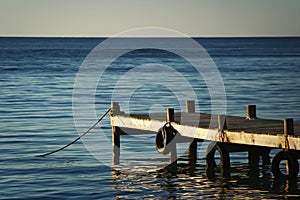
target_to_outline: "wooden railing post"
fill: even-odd
[[[290,135],[294,135],[294,129],[293,122],[293,118],[286,118],[288,119],[284,119],[284,135],[286,136]]]
[[[188,156],[190,168],[193,170],[195,169],[197,160],[197,142],[194,138],[192,142],[190,142],[188,150]],[[186,112],[189,113],[195,113],[195,101],[193,100],[187,100],[186,103]]]
[[[172,122],[176,121],[175,120],[174,113],[174,108],[168,108],[167,110],[166,121],[167,123]]]
[[[293,118],[288,118],[284,119],[284,128],[285,144],[285,150],[288,151],[289,147],[288,136],[290,135],[294,135],[294,131]],[[294,170],[289,168],[290,165],[287,159],[286,162],[286,173],[289,174],[290,172],[290,170]]]
[[[120,107],[118,102],[112,102],[112,104],[111,111],[112,115],[118,115],[120,112]]]
[[[219,131],[223,132],[224,129],[228,129],[227,128],[226,116],[224,115],[218,115],[218,127]]]
[[[186,112],[189,113],[195,113],[195,101],[193,100],[187,100],[186,103]]]
[[[119,128],[115,126],[112,126],[112,164],[115,165],[119,165],[120,155],[120,133],[119,135],[118,130]],[[112,116],[116,115],[120,112],[120,108],[119,103],[115,102],[112,102],[112,106],[111,113]]]
[[[246,119],[250,120],[251,119],[256,119],[257,118],[256,115],[256,105],[247,105],[247,115]]]

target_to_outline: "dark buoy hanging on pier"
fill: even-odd
[[[296,152],[290,150],[288,137],[294,135],[294,126],[292,117],[287,119],[284,119],[284,129],[285,145],[285,149],[282,151],[276,154],[272,161],[272,165],[271,167],[273,175],[277,178],[288,179],[294,178],[298,175],[299,171],[299,164],[297,160],[297,158],[294,152]],[[280,163],[285,160],[286,162],[286,174],[283,173],[280,169]]]
[[[168,108],[167,110],[166,123],[164,126],[159,129],[157,134],[156,137],[156,150],[160,153],[165,155],[172,152],[174,145],[171,143],[174,138],[178,132],[172,127],[171,122],[174,122],[174,108]]]
[[[273,175],[277,178],[288,179],[295,178],[299,172],[299,165],[297,160],[293,153],[284,151],[282,151],[275,155],[275,156],[273,159],[271,168]],[[286,160],[286,166],[287,172],[285,175],[280,169],[280,163],[285,160]]]
[[[169,153],[170,153],[170,143],[173,139],[177,133],[177,131],[170,125],[166,124],[158,130],[156,137],[156,150],[160,153],[165,155]]]

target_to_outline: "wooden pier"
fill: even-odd
[[[195,113],[195,105],[194,101],[188,100],[186,106],[186,112],[176,113],[173,108],[169,108],[166,113],[151,113],[151,117],[147,114],[127,114],[121,111],[119,104],[114,102],[112,105],[111,118],[112,133],[113,159],[113,165],[119,164],[120,152],[120,135],[129,134],[129,135],[140,134],[156,134],[156,141],[157,149],[165,150],[164,147],[169,146],[167,153],[170,155],[170,166],[176,170],[176,162],[177,158],[176,143],[183,142],[189,142],[188,154],[191,167],[194,168],[197,161],[197,143],[206,140],[213,142],[208,147],[206,156],[207,164],[207,173],[215,168],[214,156],[216,151],[220,151],[221,159],[220,167],[224,176],[230,176],[230,152],[237,152],[248,151],[249,166],[255,170],[261,157],[264,164],[270,164],[270,159],[269,154],[271,149],[282,149],[272,160],[271,168],[275,177],[288,179],[296,177],[299,171],[300,147],[300,122],[294,122],[291,118],[282,120],[260,119],[256,117],[256,105],[248,105],[246,111],[246,117],[218,115],[199,113]],[[281,161],[286,161],[286,173],[282,172],[279,167]],[[162,141],[167,137],[170,141]]]

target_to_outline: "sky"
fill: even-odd
[[[160,27],[175,30],[189,36],[209,37],[238,36],[300,36],[300,0],[0,0],[0,36],[68,36],[75,37],[79,36],[90,37],[108,37],[130,29],[146,27]]]

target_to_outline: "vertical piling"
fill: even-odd
[[[173,138],[173,140],[169,143],[170,147],[170,165],[169,165],[171,173],[176,173],[177,169],[177,151],[175,138]],[[176,121],[175,120],[174,113],[174,108],[168,108],[167,111],[166,121],[167,123]]]
[[[189,113],[195,113],[195,101],[193,100],[187,100],[186,103],[186,112]]]
[[[256,119],[257,118],[256,115],[256,105],[247,105],[247,115],[246,119],[250,120],[251,119]]]
[[[220,132],[220,136],[222,141],[222,143],[217,143],[217,144],[219,147],[219,152],[222,156],[221,163],[221,174],[223,178],[228,179],[230,176],[230,152],[226,143],[223,143],[223,142],[227,142],[227,137],[225,133],[224,134],[224,129],[227,129],[226,115],[218,115],[218,129]]]
[[[226,116],[224,115],[218,115],[218,127],[219,131],[223,132],[224,129],[228,129],[227,128]]]
[[[285,119],[284,120],[284,128],[285,144],[285,150],[288,151],[289,147],[288,136],[290,135],[294,135],[294,129],[293,122],[293,118],[287,118]],[[290,172],[290,170],[294,170],[289,168],[290,165],[288,160],[286,160],[286,173],[289,174]]]
[[[259,168],[258,170],[259,164],[259,152],[252,148],[248,150],[248,156],[249,172],[249,176],[252,177],[257,177],[259,172]],[[247,105],[247,115],[246,119],[250,120],[252,119],[256,119],[256,105]]]
[[[293,118],[286,118],[288,119],[284,119],[284,135],[286,136],[290,135],[294,135],[294,129],[293,122]]]
[[[192,139],[194,140],[189,144],[188,153],[189,164],[192,171],[195,169],[197,160],[197,143],[196,139]],[[186,103],[186,112],[189,113],[195,113],[195,101],[193,100],[187,100]]]
[[[167,108],[166,122],[169,123],[170,122],[174,122],[175,120],[174,112],[174,108]]]
[[[252,148],[250,147],[248,151],[248,158],[249,172],[248,174],[250,178],[254,178],[259,176],[259,165],[260,153],[262,153],[258,150],[254,148]]]
[[[119,164],[120,156],[120,134],[118,132],[118,127],[112,126],[112,163],[113,165],[117,165]],[[112,115],[116,115],[120,112],[120,108],[119,103],[115,102],[112,102],[111,116]]]
[[[228,129],[227,128],[226,116],[224,115],[218,115],[218,127],[220,142],[228,142],[227,139],[227,137],[224,131],[224,129]]]

